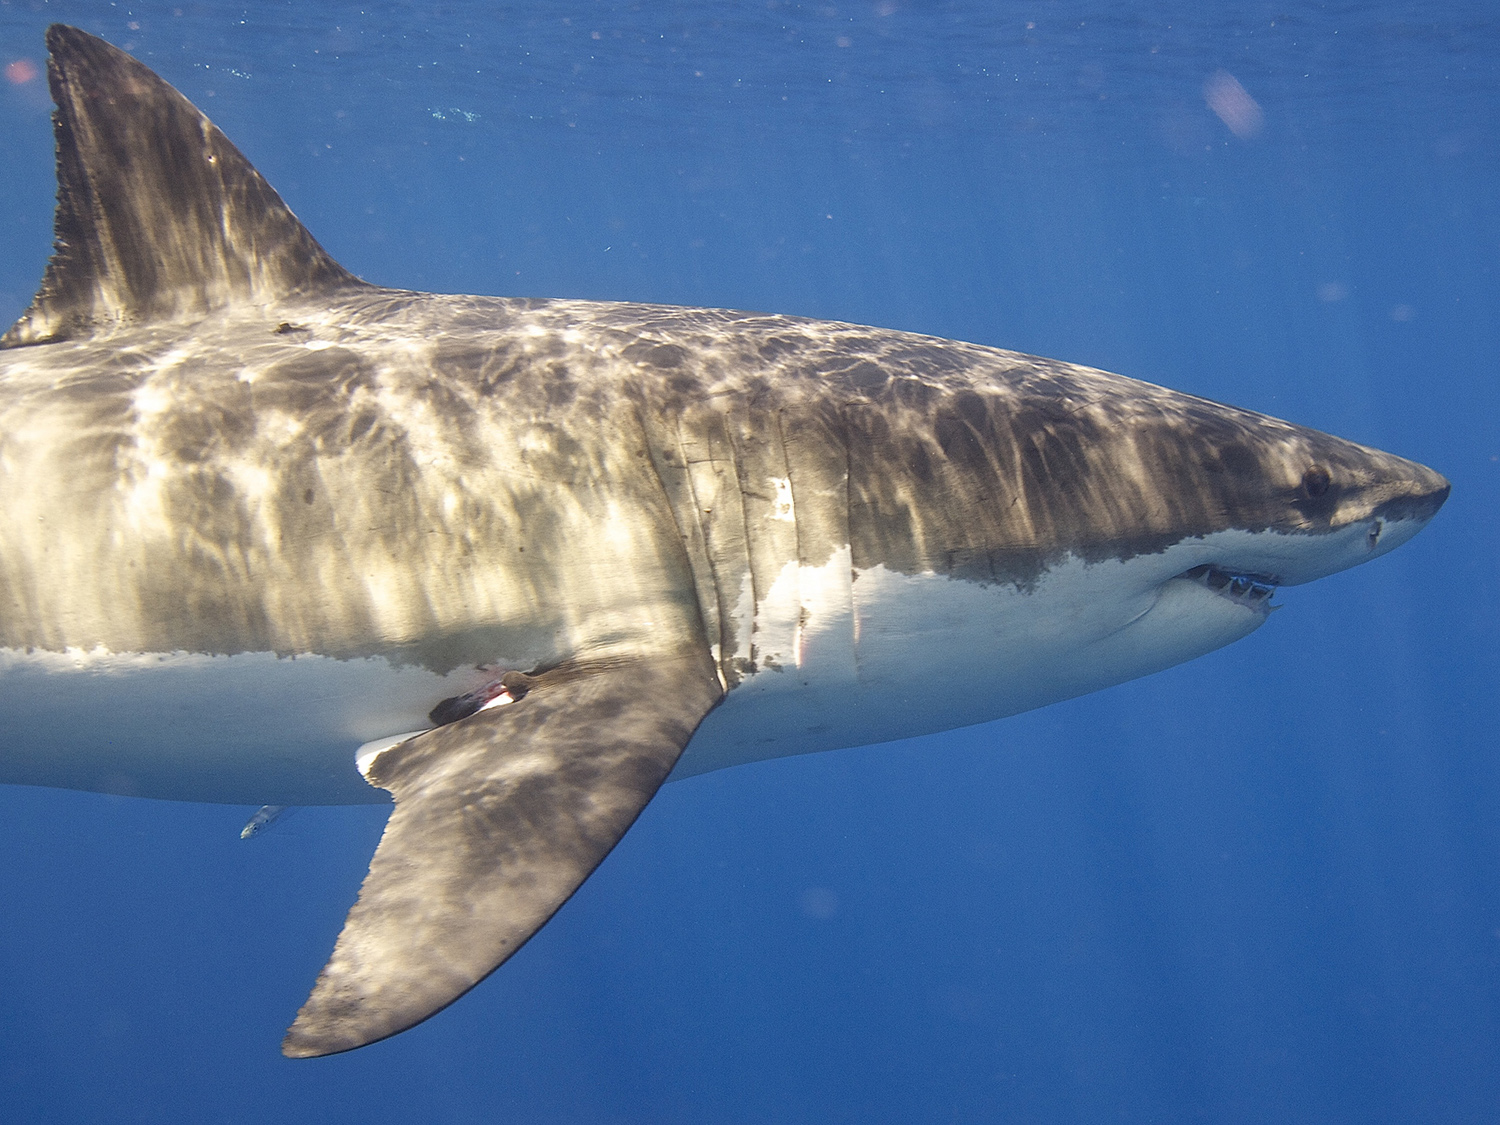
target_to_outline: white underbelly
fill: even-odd
[[[180,800],[289,805],[384,802],[389,795],[366,784],[354,765],[356,749],[366,741],[428,727],[427,711],[439,700],[471,689],[486,676],[470,668],[441,677],[417,667],[394,665],[384,658],[341,660],[317,656],[280,657],[268,652],[215,657],[197,654],[110,654],[101,650],[55,653],[0,650],[0,782],[46,785]]]

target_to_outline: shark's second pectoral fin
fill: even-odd
[[[395,806],[360,893],[329,961],[283,1043],[286,1056],[320,1056],[359,1047],[409,1028],[456,1000],[515,952],[565,901],[611,850],[664,781],[700,721],[720,698],[720,687],[706,651],[559,667],[536,677],[524,698],[443,726],[382,752],[366,769],[369,780],[395,796]]]

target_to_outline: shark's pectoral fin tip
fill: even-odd
[[[323,1057],[330,1052],[304,1041],[301,1037],[294,1035],[295,1026],[282,1041],[281,1052],[285,1057],[296,1059]]]
[[[337,1027],[330,1029],[316,1027],[316,1021],[309,1021],[306,1007],[288,1030],[281,1045],[281,1052],[285,1057],[298,1059],[326,1057],[347,1052],[384,1039],[405,1028],[392,1029],[361,1038],[351,1034],[347,1028]]]
[[[312,1014],[319,998],[326,972],[326,968],[307,1000],[286,1032],[281,1045],[281,1053],[287,1058],[314,1058],[336,1053],[343,1049],[330,1040],[326,1033],[313,1027],[317,1017]]]

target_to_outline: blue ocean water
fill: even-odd
[[[1500,18],[1488,3],[781,2],[603,3],[0,3],[0,323],[28,302],[48,256],[53,188],[42,30],[72,22],[134,52],[210,114],[338,259],[371,282],[440,291],[639,300],[788,312],[920,331],[1075,360],[1285,417],[1427,462],[1454,480],[1454,496],[1430,529],[1385,560],[1278,596],[1286,607],[1247,641],[1172,671],[1026,716],[924,739],[748,766],[667,786],[580,894],[510,962],[461,1002],[409,1033],[342,1057],[293,1063],[276,1051],[353,899],[385,818],[384,808],[310,809],[247,842],[237,836],[250,810],[0,786],[0,1119],[9,1122],[1491,1122],[1500,1117],[1500,597]]]

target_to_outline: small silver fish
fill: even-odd
[[[288,806],[272,805],[264,805],[256,811],[244,826],[240,834],[240,839],[248,839],[264,830],[274,823],[288,810]]]

